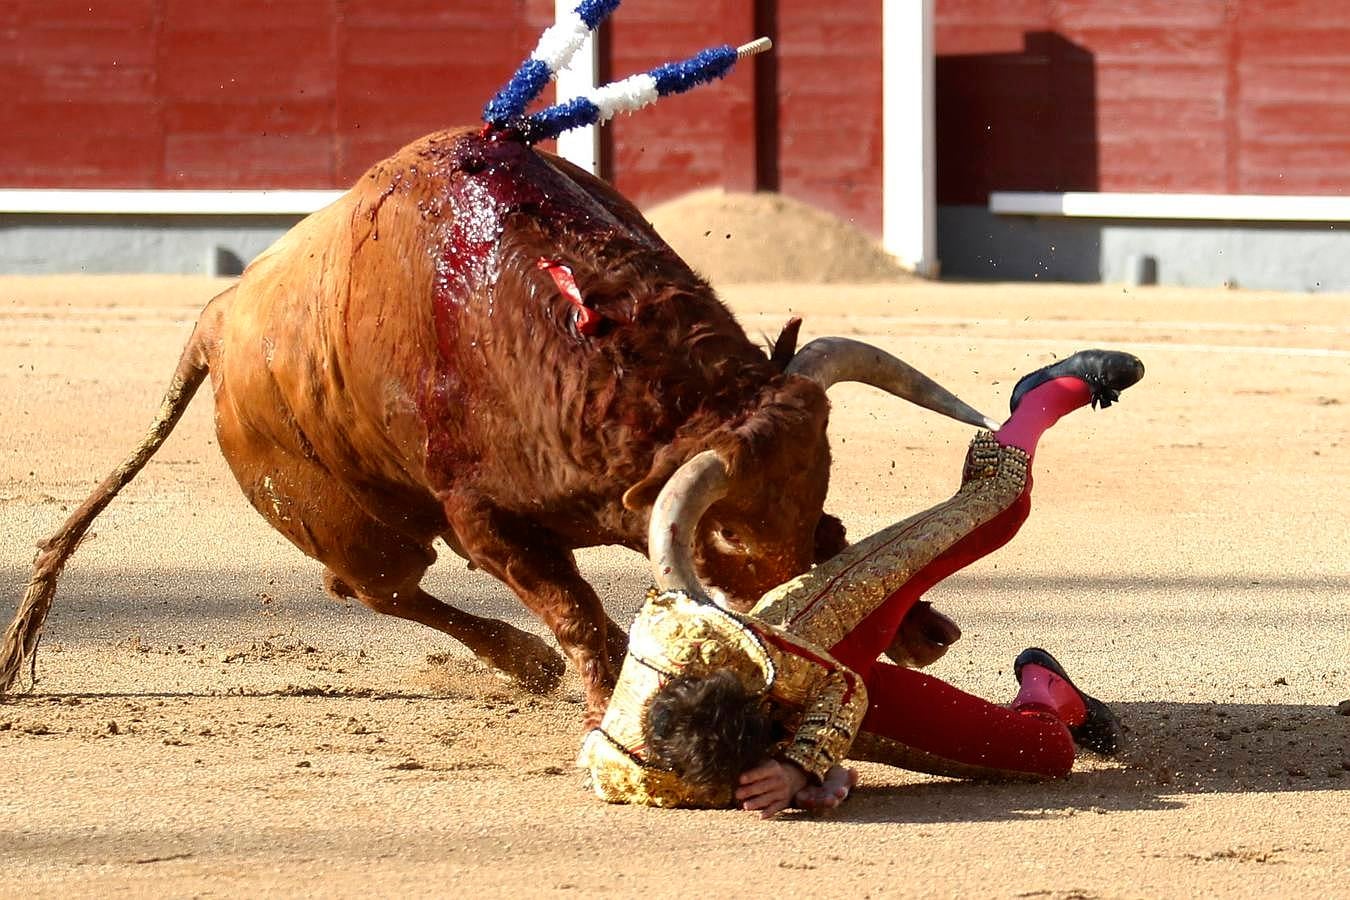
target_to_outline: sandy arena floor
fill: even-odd
[[[1149,376],[1110,411],[1077,414],[1045,438],[1038,460],[1037,510],[1015,543],[937,588],[931,597],[964,625],[965,637],[933,672],[1000,702],[1012,696],[1011,658],[1030,643],[1056,650],[1080,683],[1119,709],[1130,731],[1118,761],[1083,759],[1070,780],[1046,785],[973,785],[869,766],[855,798],[831,818],[609,807],[587,794],[573,765],[581,705],[573,676],[554,696],[529,697],[495,679],[440,634],[324,598],[319,569],[267,528],[246,504],[213,444],[209,397],[202,393],[161,453],[104,515],[68,569],[41,649],[37,690],[0,706],[0,895],[577,896],[773,895],[1040,898],[1350,896],[1350,717],[1336,710],[1350,695],[1350,298],[1085,287],[906,284],[815,288],[744,286],[727,293],[750,333],[774,333],[789,312],[806,316],[805,337],[841,332],[877,342],[938,377],[973,404],[997,416],[1017,374],[1087,345],[1121,346],[1145,358]],[[28,576],[33,548],[134,445],[151,419],[197,309],[222,284],[200,278],[0,278],[0,617],[6,622]],[[834,393],[836,466],[829,505],[858,537],[949,494],[969,431],[868,389],[844,385]],[[504,587],[445,554],[427,580],[432,593],[540,629]],[[620,621],[629,621],[647,581],[641,558],[621,550],[584,552],[581,563]]]

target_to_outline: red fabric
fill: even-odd
[[[990,774],[1013,774],[1058,778],[1069,774],[1077,751],[1068,728],[1056,716],[1036,711],[1014,711],[973,696],[925,673],[885,663],[876,663],[866,679],[871,704],[861,729],[886,737],[946,761],[991,770]]]
[[[586,305],[577,285],[571,268],[563,264],[540,258],[538,267],[548,272],[561,293],[577,311],[576,324],[577,331],[584,335],[594,335],[599,329],[602,319],[600,315]]]

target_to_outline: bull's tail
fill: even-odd
[[[0,698],[19,680],[26,663],[30,667],[30,677],[36,681],[36,652],[44,623],[52,604],[58,579],[66,563],[78,547],[91,524],[122,488],[128,484],[158,450],[176,425],[208,371],[206,349],[213,313],[209,305],[185,347],[158,414],[145,437],[130,456],[98,485],[82,505],[71,514],[57,532],[39,544],[33,572],[22,600],[0,646]]]

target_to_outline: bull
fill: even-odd
[[[323,567],[327,592],[448,633],[490,666],[539,692],[556,686],[566,666],[540,637],[442,602],[420,587],[438,539],[504,584],[547,626],[582,678],[590,723],[604,711],[627,641],[575,564],[574,549],[617,544],[645,554],[652,505],[664,484],[692,457],[711,449],[727,464],[728,492],[702,518],[695,541],[698,576],[739,609],[845,546],[843,525],[823,510],[830,473],[827,387],[838,380],[860,380],[978,426],[990,421],[901,361],[875,348],[839,338],[821,339],[796,350],[798,320],[790,321],[770,349],[754,344],[711,290],[612,186],[503,129],[462,128],[430,134],[370,168],[342,198],[304,219],[249,265],[238,282],[207,303],[187,341],[158,415],[141,444],[40,547],[31,580],[0,650],[0,692],[11,688],[33,656],[62,570],[95,518],[161,447],[201,383],[211,378],[219,447],[246,497],[270,525]],[[929,646],[951,640],[950,625],[932,615],[915,624]]]

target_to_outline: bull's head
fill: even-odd
[[[705,449],[670,472],[657,470],[628,491],[623,502],[631,508],[652,503],[648,547],[654,567],[669,580],[661,584],[698,592],[705,583],[716,599],[741,610],[753,604],[762,594],[844,549],[844,529],[837,519],[823,512],[831,460],[825,434],[828,412],[825,390],[843,380],[865,383],[977,427],[997,428],[996,424],[915,369],[883,350],[854,340],[832,337],[815,340],[787,359],[783,377],[769,383],[759,405],[741,421],[732,422],[706,439]],[[785,357],[781,337],[774,357]],[[795,322],[786,333],[795,340]]]

